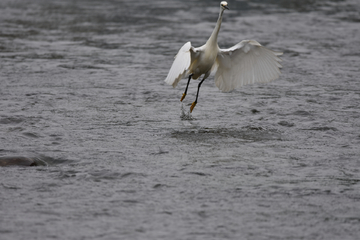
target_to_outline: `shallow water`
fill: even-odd
[[[242,1],[229,1],[230,10],[225,13],[219,37],[219,47],[229,47],[244,39],[255,39],[271,49],[284,52],[281,78],[268,84],[249,85],[230,93],[219,93],[211,76],[202,86],[198,104],[190,116],[188,110],[195,97],[197,82],[192,82],[183,104],[179,102],[186,83],[184,79],[175,90],[163,82],[178,49],[188,40],[195,46],[201,46],[211,33],[218,15],[218,1],[141,1],[129,2],[105,0],[101,1],[82,1],[5,0],[0,3],[0,156],[21,156],[35,159],[39,167],[0,167],[0,239],[356,239],[360,234],[360,149],[360,89],[359,84],[360,66],[360,30],[359,5],[356,0],[338,1]]]

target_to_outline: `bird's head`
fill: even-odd
[[[229,10],[228,5],[229,4],[225,1],[223,1],[220,3],[220,7],[222,8],[222,10],[228,9],[226,10]]]

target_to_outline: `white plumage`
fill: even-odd
[[[182,78],[188,74],[188,70],[191,63],[191,59],[190,50],[192,47],[190,42],[187,42],[179,51],[175,58],[171,68],[166,79],[165,78],[165,82],[174,87],[176,87],[178,83]]]
[[[227,49],[219,49],[217,42],[217,38],[221,24],[223,12],[227,8],[227,2],[224,1],[220,3],[220,14],[215,28],[205,45],[197,48],[192,47],[190,42],[187,42],[178,52],[172,65],[165,82],[175,87],[181,79],[190,74],[186,88],[181,100],[185,98],[188,86],[191,79],[197,79],[204,74],[203,80],[199,83],[196,98],[190,108],[191,113],[197,102],[200,87],[203,81],[209,76],[212,71],[216,71],[215,78],[215,84],[222,92],[227,92],[244,85],[260,82],[268,82],[277,79],[281,73],[279,68],[283,67],[280,64],[281,60],[278,56],[282,55],[282,53],[273,51],[266,48],[254,40],[244,40],[232,47]]]

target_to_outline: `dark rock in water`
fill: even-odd
[[[9,156],[7,157],[0,157],[0,167],[11,166],[35,166],[38,164],[33,159],[25,157],[13,157]]]
[[[296,124],[285,121],[281,121],[277,123],[279,124],[279,125],[287,127],[292,127]]]

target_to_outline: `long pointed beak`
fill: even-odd
[[[226,6],[224,6],[225,9],[230,10],[230,8]]]

